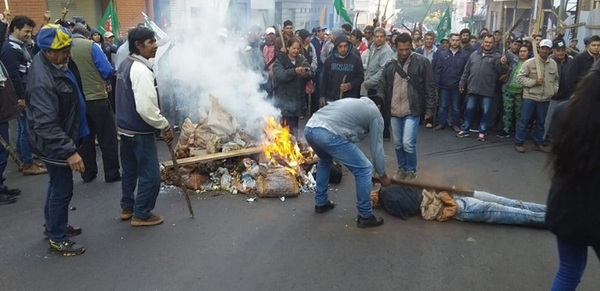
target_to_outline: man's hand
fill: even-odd
[[[463,87],[459,87],[459,91],[461,94],[465,92],[463,91],[465,91]]]
[[[24,110],[26,105],[25,104],[25,100],[23,99],[18,99],[18,107],[20,111],[23,111]]]
[[[499,81],[504,82],[506,82],[508,80],[509,74],[503,74],[505,75],[501,75],[499,78]]]
[[[388,186],[392,184],[391,179],[386,175],[384,175],[379,178],[380,182],[382,185],[383,186]]]
[[[500,59],[502,65],[505,65],[507,63],[507,59],[506,55],[502,55]]]
[[[65,15],[66,16],[67,15],[69,11],[67,7],[63,7],[61,11],[61,15],[63,16],[63,20]]]
[[[71,169],[72,170],[76,172],[82,173],[85,171],[85,167],[83,161],[81,157],[78,153],[76,153],[72,155],[67,159],[67,163]]]
[[[544,79],[536,79],[536,85],[542,85],[544,83],[543,80]]]
[[[350,90],[351,90],[351,84],[349,83],[343,83],[345,84],[341,84],[340,87],[341,92],[345,92],[344,93]]]
[[[174,138],[174,134],[170,126],[166,128],[168,129],[162,131],[161,136],[168,145],[172,145],[171,144]]]
[[[324,97],[320,97],[319,100],[319,106],[322,107],[326,106],[327,104],[326,98]]]
[[[50,22],[51,18],[51,11],[47,10],[46,10],[44,14],[44,21],[46,24]]]

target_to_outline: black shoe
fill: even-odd
[[[507,132],[503,131],[503,132],[497,135],[497,137],[502,138],[510,138],[510,136],[511,136],[509,132]]]
[[[315,212],[318,213],[323,213],[328,211],[334,209],[336,205],[331,201],[328,200],[327,203],[321,206],[319,206],[315,205]]]
[[[110,183],[121,181],[122,179],[120,175],[117,176],[108,178],[109,177],[105,177],[105,182]]]
[[[0,194],[5,194],[11,196],[19,196],[21,194],[21,190],[19,189],[11,189],[5,186],[4,189]]]
[[[85,252],[85,247],[74,242],[69,240],[65,240],[61,242],[56,242],[50,238],[49,243],[49,247],[51,251],[61,254],[63,256],[74,256],[82,254]]]
[[[9,204],[17,202],[17,200],[16,196],[14,196],[6,194],[0,194],[0,205],[7,204]]]
[[[70,225],[67,225],[67,228],[65,233],[67,237],[71,237],[79,235],[82,233],[82,229],[78,227],[74,227]],[[49,237],[47,230],[45,227],[45,224],[43,225],[44,229],[43,235],[47,238]]]
[[[371,217],[367,218],[363,218],[359,216],[358,217],[357,222],[357,226],[360,228],[376,227],[384,224],[384,220],[380,217],[376,217],[375,215],[371,215]]]

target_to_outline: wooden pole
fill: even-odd
[[[504,32],[506,32],[506,27],[505,27],[507,23],[506,16],[507,5],[505,5],[503,6],[502,15],[502,23],[501,30]],[[506,51],[506,41],[508,37],[508,34],[504,33],[502,33],[501,42],[502,54],[504,55]]]
[[[432,189],[438,191],[445,191],[458,194],[461,194],[465,196],[473,196],[475,190],[457,188],[453,186],[452,187],[441,185],[437,185],[413,180],[409,181],[404,180],[398,181],[399,180],[390,179],[392,184],[397,185],[409,186],[431,190]],[[380,183],[379,178],[373,177],[372,180],[373,183]]]
[[[176,175],[179,179],[181,188],[184,192],[184,195],[189,213],[191,218],[193,218],[194,214],[190,199],[189,193],[181,174],[179,170],[179,164],[178,164],[176,155],[171,144],[167,142],[167,146],[169,150],[171,157],[174,169]]]
[[[534,39],[532,43],[533,47],[535,64],[536,64],[536,71],[538,79],[543,79],[542,73],[541,70],[541,64],[538,52],[538,44],[537,40]]]

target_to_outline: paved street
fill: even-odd
[[[118,219],[120,184],[105,184],[102,178],[85,185],[77,174],[70,223],[83,228],[83,234],[73,239],[87,247],[87,252],[79,257],[65,258],[47,253],[47,242],[42,235],[43,213],[47,176],[22,176],[10,160],[6,174],[6,185],[22,189],[23,193],[16,204],[0,206],[0,290],[324,290],[548,290],[558,263],[555,238],[549,231],[520,227],[458,222],[429,222],[415,216],[407,221],[387,215],[381,208],[375,212],[385,218],[385,224],[380,228],[360,229],[355,226],[356,209],[353,176],[347,172],[340,185],[332,185],[330,197],[339,205],[327,214],[314,214],[313,194],[302,194],[296,199],[260,199],[250,204],[243,195],[204,193],[191,199],[197,216],[190,220],[181,191],[172,187],[163,187],[155,212],[165,216],[165,223],[157,227],[134,228]],[[418,180],[483,190],[526,201],[545,203],[550,176],[546,168],[547,156],[531,150],[531,142],[526,143],[527,153],[519,154],[514,151],[512,139],[502,140],[490,135],[486,143],[476,142],[474,136],[458,140],[450,130],[435,132],[421,127],[418,145],[419,167]],[[590,248],[588,265],[579,290],[597,290],[600,285],[600,263]],[[394,173],[395,159],[392,142],[385,142],[389,173]],[[169,159],[166,147],[159,144],[161,160]]]

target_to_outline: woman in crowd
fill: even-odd
[[[600,67],[597,62],[585,78],[580,82],[579,86],[570,102],[566,102],[557,107],[553,118],[558,119],[559,132],[552,150],[552,161],[553,171],[552,183],[548,198],[546,221],[549,229],[556,235],[560,264],[553,282],[552,290],[575,290],[579,283],[585,269],[588,255],[588,245],[593,248],[600,260],[600,218],[597,214],[600,204],[600,147],[600,115],[596,112],[600,106]]]
[[[281,110],[282,117],[281,121],[290,127],[291,133],[298,137],[298,122],[299,118],[302,114],[302,110],[307,101],[306,86],[306,82],[314,76],[314,71],[310,66],[305,57],[301,54],[302,48],[302,41],[297,37],[291,37],[286,44],[287,54],[278,54],[273,66],[274,84],[274,105]]]

